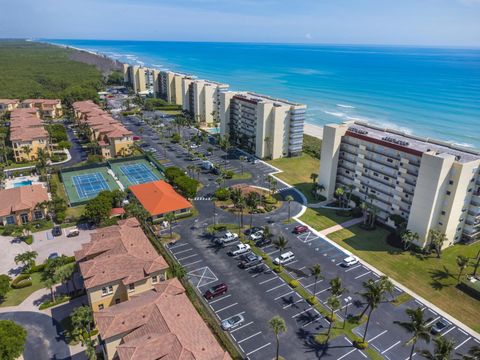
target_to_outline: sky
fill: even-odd
[[[304,43],[373,44],[480,47],[480,0],[0,0],[0,6],[3,14],[0,23],[0,38],[88,39],[133,40],[206,41],[247,42]]]

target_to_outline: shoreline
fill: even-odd
[[[304,134],[318,138],[322,140],[323,138],[323,127],[316,125],[308,123],[304,123]]]

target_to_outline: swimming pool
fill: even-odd
[[[25,186],[27,186],[32,185],[32,181],[30,180],[23,180],[25,181],[15,182],[13,185],[14,188]]]

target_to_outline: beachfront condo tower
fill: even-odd
[[[169,71],[159,71],[157,76],[154,76],[154,89],[156,98],[161,98],[165,100],[169,103],[177,105],[183,105],[182,79],[187,76],[182,74],[176,73]]]
[[[306,105],[299,104],[249,92],[238,92],[226,91],[220,93],[219,117],[220,123],[220,132],[222,136],[228,136],[231,143],[260,158],[275,159],[283,157],[296,156],[301,154],[303,142],[303,133]]]
[[[342,187],[360,199],[374,206],[378,212],[377,219],[390,226],[394,226],[394,218],[402,217],[407,224],[407,229],[419,235],[418,245],[423,247],[429,242],[429,230],[438,230],[445,234],[447,239],[442,246],[447,247],[463,239],[467,241],[477,239],[480,235],[480,152],[439,141],[419,137],[361,122],[354,121],[341,124],[330,124],[324,126],[320,169],[318,181],[325,189],[322,194],[332,201],[337,188]]]

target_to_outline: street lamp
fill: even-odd
[[[345,298],[344,299],[345,304],[346,302],[345,308],[344,319],[343,328],[345,328],[347,319],[347,314],[349,305],[351,304],[352,299],[353,298],[349,296]]]

